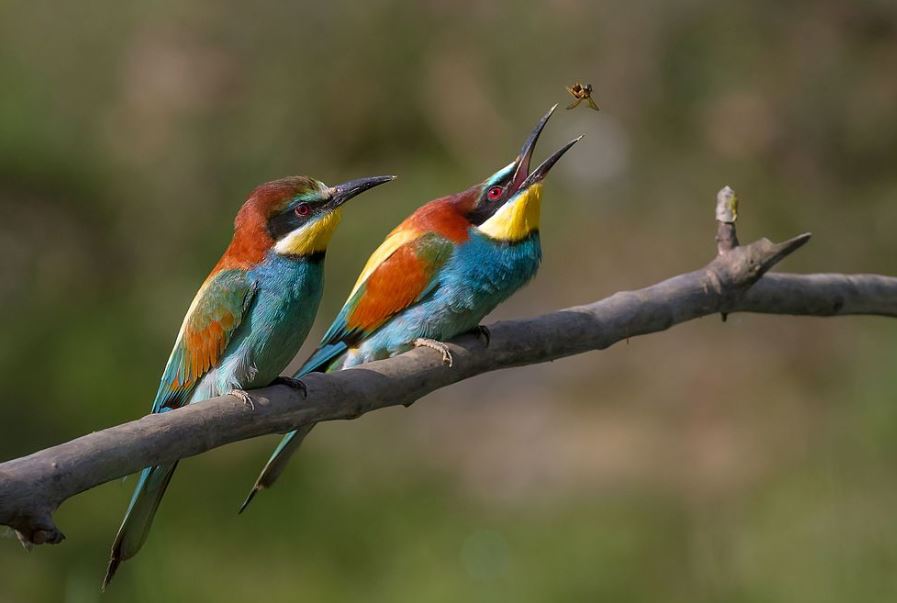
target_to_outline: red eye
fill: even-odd
[[[504,191],[503,187],[497,186],[492,186],[487,192],[487,197],[490,201],[494,201],[498,199],[503,195]]]
[[[310,211],[310,206],[306,203],[301,203],[297,205],[294,211],[297,216],[302,217],[309,215]]]

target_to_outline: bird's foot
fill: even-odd
[[[254,403],[251,396],[245,390],[239,389],[235,389],[228,393],[234,396],[241,400],[245,405],[248,405],[254,412],[255,408]]]
[[[432,339],[422,338],[416,338],[413,343],[414,347],[425,347],[439,351],[442,355],[442,362],[449,367],[453,367],[453,358],[447,345],[446,344]]]
[[[284,385],[300,392],[303,399],[307,399],[308,395],[307,387],[303,381],[292,377],[282,376],[278,376],[272,383],[272,385]]]
[[[472,329],[469,333],[473,334],[477,339],[483,343],[484,347],[488,348],[490,344],[491,340],[491,332],[489,327],[482,325],[478,325]]]

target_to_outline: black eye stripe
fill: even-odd
[[[278,240],[292,231],[306,223],[314,215],[314,211],[310,204],[304,203],[308,210],[305,215],[298,215],[296,210],[299,206],[282,212],[268,219],[268,229],[269,233],[273,239]]]
[[[268,220],[268,230],[273,239],[277,240],[295,228],[293,224],[297,221],[297,217],[291,211],[279,214],[273,217]]]

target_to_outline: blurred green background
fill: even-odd
[[[535,120],[576,80],[593,82],[602,111],[560,111],[547,127],[537,158],[580,132],[588,135],[551,173],[543,209],[544,266],[537,279],[492,318],[530,316],[638,287],[699,266],[714,255],[714,192],[729,183],[742,197],[740,237],[779,239],[812,230],[815,239],[781,267],[793,271],[897,272],[897,7],[893,0],[725,3],[703,0],[503,2],[374,0],[367,2],[0,2],[0,459],[12,458],[146,413],[188,301],[228,241],[235,211],[255,184],[289,174],[310,174],[331,183],[369,174],[398,173],[401,179],[352,203],[328,254],[326,294],[309,346],[332,319],[367,256],[392,226],[425,200],[465,188],[511,160]],[[410,409],[392,409],[317,429],[280,484],[239,518],[235,511],[274,443],[274,436],[220,449],[182,463],[142,555],[123,566],[103,601],[652,601],[803,602],[897,600],[897,421],[896,322],[872,318],[819,319],[737,315],[723,325],[716,316],[570,360],[488,375],[436,393]],[[25,554],[12,535],[0,539],[0,603],[97,601],[108,549],[133,486],[132,478],[104,485],[67,502],[56,515],[68,541]]]

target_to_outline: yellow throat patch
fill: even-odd
[[[491,217],[478,227],[481,232],[494,239],[509,242],[515,242],[523,239],[539,228],[542,188],[542,183],[536,183],[520,194],[518,198],[504,205]]]
[[[341,220],[341,209],[337,208],[291,232],[277,242],[274,248],[275,252],[282,255],[295,255],[306,256],[325,251],[336,228]]]

